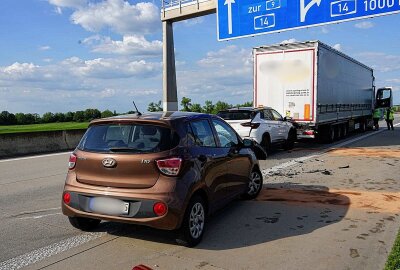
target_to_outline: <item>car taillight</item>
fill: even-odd
[[[247,127],[251,127],[253,129],[257,129],[260,125],[260,123],[244,122],[246,123],[241,123],[242,126]]]
[[[166,214],[167,210],[167,207],[165,203],[161,202],[158,202],[154,204],[153,209],[154,213],[158,216],[162,216]]]
[[[69,192],[65,192],[67,193],[64,193],[63,198],[63,200],[65,204],[69,204],[71,199],[71,196]]]
[[[170,176],[174,176],[178,175],[179,171],[181,166],[182,160],[181,158],[168,158],[170,159],[157,160],[156,163],[159,170],[164,174]]]
[[[314,135],[314,131],[312,130],[305,130],[304,132],[303,130],[303,135]]]
[[[74,169],[76,165],[77,157],[75,154],[71,154],[69,158],[69,161],[68,166],[69,170],[70,170]]]

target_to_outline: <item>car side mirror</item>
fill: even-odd
[[[254,145],[254,144],[253,140],[247,139],[243,139],[243,143],[244,147],[249,148],[253,147]]]
[[[261,145],[254,141],[249,139],[243,139],[243,144],[245,148],[249,148],[253,151],[256,156],[257,159],[260,160],[266,160],[267,156],[267,154]]]
[[[292,119],[292,117],[287,117],[287,116],[283,118],[283,121],[291,121]]]

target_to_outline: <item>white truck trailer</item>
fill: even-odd
[[[372,126],[372,114],[375,104],[375,90],[373,69],[329,46],[319,41],[310,41],[257,47],[253,49],[254,63],[254,106],[268,106],[275,109],[289,120],[294,122],[297,127],[298,138],[318,138],[325,141],[331,141],[346,136],[348,132],[356,129],[365,130],[368,126]],[[391,88],[378,89],[379,96],[391,99]],[[387,104],[388,100],[384,100],[378,104]]]

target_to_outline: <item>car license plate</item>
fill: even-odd
[[[103,197],[95,197],[90,199],[89,204],[89,209],[94,212],[96,213],[110,215],[115,215],[128,214],[129,212],[129,203],[121,200],[111,198]]]

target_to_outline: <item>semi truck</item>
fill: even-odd
[[[275,109],[284,116],[286,121],[292,121],[297,128],[297,138],[317,138],[323,141],[332,141],[344,137],[350,132],[357,129],[364,131],[368,128],[373,126],[372,115],[374,108],[385,108],[392,105],[392,89],[388,87],[375,89],[375,79],[373,69],[343,53],[319,41],[309,41],[258,47],[253,48],[254,66],[254,94],[253,105],[258,106],[268,106]]]

